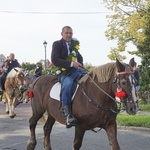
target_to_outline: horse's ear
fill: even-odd
[[[135,63],[134,58],[135,57],[131,58],[130,62],[129,60],[129,65],[132,67],[134,67]]]
[[[125,71],[125,68],[123,64],[116,58],[116,64],[118,72],[122,72]]]
[[[19,71],[15,68],[13,69],[17,72]]]

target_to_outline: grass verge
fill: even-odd
[[[150,112],[150,105],[146,105],[140,104],[140,108],[142,111],[146,111]]]
[[[139,127],[143,127],[150,128],[150,116],[146,115],[137,115],[133,116],[126,114],[118,114],[117,119],[117,124],[123,126],[130,126]]]

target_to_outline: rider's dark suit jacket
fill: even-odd
[[[68,51],[67,46],[65,40],[61,39],[62,40],[56,41],[54,42],[52,47],[51,60],[54,65],[59,67],[62,68],[66,68],[68,70],[70,69],[71,61],[67,61],[66,59],[68,56]],[[83,66],[83,58],[79,52],[77,58],[77,59],[79,63],[81,63]]]

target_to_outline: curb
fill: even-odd
[[[117,129],[126,130],[139,131],[141,131],[150,132],[150,128],[139,127],[135,127],[121,126],[117,126]]]

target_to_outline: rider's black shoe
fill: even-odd
[[[74,118],[71,114],[71,106],[63,106],[63,110],[66,121],[66,128],[71,128],[72,126],[76,126],[78,122],[76,118]]]
[[[76,126],[78,122],[76,118],[75,119],[72,115],[68,115],[66,119],[66,128],[71,128],[72,126]]]

